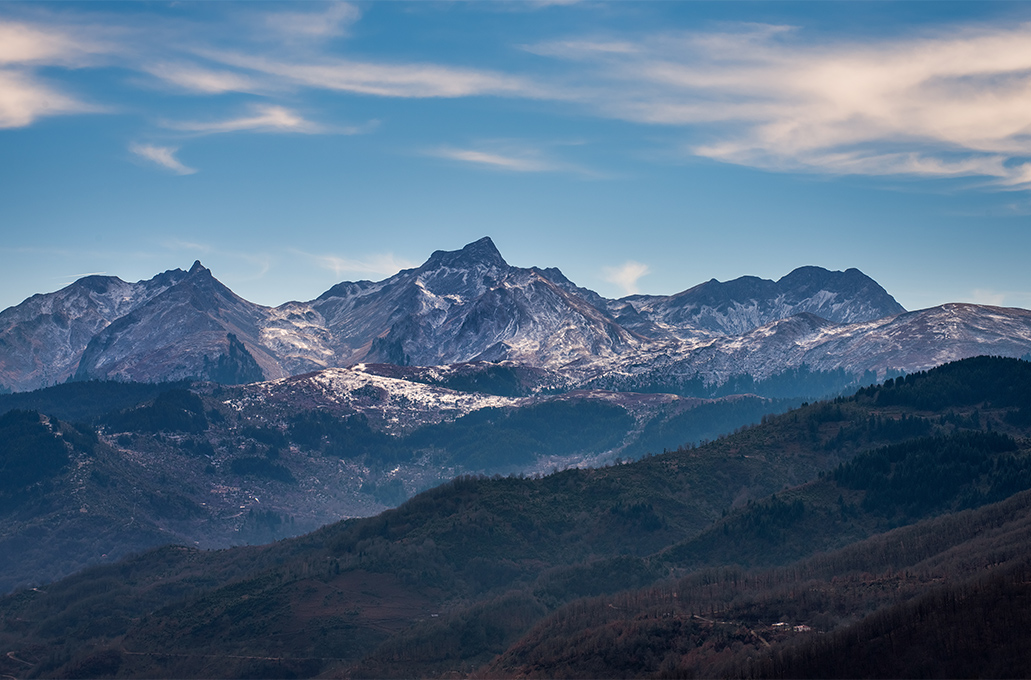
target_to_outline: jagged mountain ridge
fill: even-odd
[[[147,280],[128,284],[117,277],[93,275],[82,278],[54,293],[33,295],[21,304],[0,312],[0,385],[18,392],[65,381],[75,373],[82,353],[92,338],[110,324],[179,283],[187,276],[187,272],[175,268]]]
[[[611,389],[638,389],[643,385],[665,385],[671,392],[686,381],[701,380],[708,385],[720,385],[735,376],[747,375],[757,380],[764,380],[790,369],[806,368],[816,371],[842,370],[856,377],[871,372],[882,377],[891,371],[912,372],[926,370],[949,362],[980,355],[1020,357],[1031,351],[1031,310],[958,303],[949,304],[855,324],[837,324],[810,313],[803,313],[773,322],[739,336],[721,336],[705,346],[680,356],[651,358],[610,372],[593,381],[591,385]]]
[[[563,289],[536,270],[509,266],[489,238],[483,238],[457,251],[435,251],[422,267],[403,271],[378,284],[339,284],[309,304],[324,320],[334,342],[335,366],[364,361],[417,365],[438,365],[480,360],[515,360],[547,368],[557,368],[599,357],[610,357],[645,344],[647,340],[625,329],[578,296]]]
[[[803,313],[808,313],[836,323],[847,324],[876,320],[907,311],[878,284],[857,269],[851,268],[843,272],[831,271],[818,267],[806,266],[794,270],[775,282],[752,276],[745,276],[726,282],[711,280],[672,296],[655,296],[637,295],[609,303],[610,312],[623,311],[621,305],[630,305],[641,318],[678,337],[682,329],[701,329],[724,335],[740,335],[775,321]]]
[[[266,308],[244,300],[215,279],[198,261],[181,281],[111,323],[92,338],[84,350],[75,374],[75,380],[116,379],[143,382],[155,382],[196,377],[231,383],[247,382],[285,377],[278,358],[264,348],[258,337],[267,315]]]
[[[177,286],[111,323],[90,340],[74,377],[152,381],[194,377],[216,380],[233,351],[238,357],[226,382],[251,382],[369,361],[408,365],[438,365],[480,360],[515,360],[534,366],[555,369],[613,359],[629,349],[642,349],[649,340],[625,329],[578,296],[566,291],[536,270],[508,266],[488,237],[455,252],[436,251],[422,267],[403,271],[381,282],[340,283],[311,302],[290,302],[273,309],[238,298],[198,262]]]
[[[844,369],[857,375],[890,367],[910,371],[988,351],[1017,357],[1031,351],[1031,334],[1023,311],[965,305],[963,313],[973,318],[964,337],[938,334],[905,311],[881,286],[855,269],[835,273],[816,267],[802,267],[775,281],[746,276],[724,283],[713,280],[672,296],[633,296],[611,301],[570,281],[556,268],[522,268],[509,266],[488,236],[455,251],[435,251],[423,265],[382,280],[338,283],[314,300],[266,307],[239,298],[197,261],[188,273],[177,269],[132,285],[109,277],[90,277],[52,294],[34,297],[0,315],[9,327],[0,327],[0,386],[22,391],[74,377],[152,382],[192,377],[230,384],[267,380],[364,362],[429,366],[481,361],[509,361],[550,372],[549,387],[573,388],[603,379],[609,385],[647,375],[661,383],[698,377],[711,384],[745,372],[761,378],[802,364],[819,370]],[[44,311],[60,304],[91,310],[69,331],[62,317]],[[113,292],[85,295],[96,286]],[[935,315],[931,309],[911,314]]]

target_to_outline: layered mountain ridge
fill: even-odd
[[[377,516],[332,524],[297,539],[216,552],[181,545],[160,548],[0,598],[0,672],[13,677],[776,677],[922,677],[1022,677],[1029,664],[1026,628],[1031,621],[1031,363],[982,356],[869,387],[850,397],[809,404],[707,444],[678,448],[626,464],[526,476],[460,476]],[[305,487],[299,497],[324,507],[337,481],[362,472],[363,462],[344,459],[331,422],[308,413],[285,431],[238,423],[259,441],[240,467],[270,477],[262,488],[188,474],[203,464],[167,450],[126,457],[116,447],[142,433],[97,437],[37,413],[17,412],[0,421],[0,428],[32,435],[16,456],[29,461],[40,448],[52,452],[53,483],[69,490],[45,498],[66,534],[105,551],[131,529],[160,528],[138,539],[159,541],[166,528],[211,527],[207,508],[219,504],[221,526],[246,512],[248,533],[267,536],[283,524],[268,509],[276,485]],[[252,394],[272,384],[314,382],[335,372],[359,400],[378,382],[337,369],[312,376],[217,390],[221,393]],[[178,455],[175,493],[150,493],[151,466]],[[33,549],[47,533],[36,524],[19,536],[0,536],[10,561]],[[7,498],[32,498],[24,468],[0,485]],[[598,428],[576,428],[559,409],[553,422],[578,441]],[[193,412],[222,409],[226,424],[238,417],[221,396]],[[122,414],[131,417],[157,408],[157,401]],[[132,484],[110,483],[120,466]],[[259,468],[258,450],[279,451]],[[240,450],[237,435],[215,437]],[[612,423],[611,414],[599,412],[594,424]]]
[[[880,285],[855,268],[843,272],[831,271],[816,266],[805,266],[794,270],[775,282],[747,275],[724,283],[714,279],[672,296],[655,296],[635,295],[609,304],[611,309],[619,309],[617,305],[629,303],[640,316],[675,335],[683,328],[697,328],[725,335],[739,335],[766,324],[801,313],[809,313],[841,325],[873,320],[906,312]]]
[[[188,273],[177,269],[164,272],[147,281],[128,283],[116,277],[102,276],[87,276],[54,293],[34,295],[19,305],[0,312],[0,385],[12,390],[22,391],[65,381],[75,372],[83,351],[94,336],[114,321],[130,313],[183,280]]]
[[[115,379],[149,382],[199,377],[230,383],[252,382],[268,378],[284,377],[278,358],[263,347],[258,338],[267,315],[266,308],[244,300],[215,279],[198,261],[179,282],[111,323],[93,337],[84,350],[74,377],[79,380],[96,379]]]
[[[403,271],[377,284],[339,284],[306,307],[322,318],[329,333],[334,365],[348,365],[362,360],[407,365],[439,365],[470,361],[510,359],[548,368],[559,368],[600,357],[612,357],[646,344],[644,339],[628,331],[581,298],[566,291],[536,270],[509,266],[488,237],[455,251],[435,251],[422,267]],[[286,322],[280,326],[282,337],[291,333]],[[302,305],[295,305],[296,313],[306,308]]]
[[[188,272],[176,269],[132,285],[113,277],[88,277],[52,294],[37,295],[0,314],[0,387],[20,392],[71,379],[110,379],[152,382],[193,378],[234,385],[365,363],[435,366],[484,361],[508,361],[563,376],[559,386],[570,389],[586,385],[647,385],[674,391],[688,380],[716,386],[741,373],[760,380],[790,369],[841,370],[855,376],[917,370],[981,353],[1021,356],[1031,351],[1031,312],[975,305],[951,305],[908,313],[880,285],[854,268],[839,273],[812,266],[799,268],[775,281],[746,276],[726,282],[712,280],[671,296],[635,295],[613,301],[576,285],[555,268],[522,268],[509,265],[488,236],[455,251],[436,250],[424,264],[380,281],[341,282],[313,300],[267,307],[239,298],[198,261]]]

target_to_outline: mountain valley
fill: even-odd
[[[19,592],[0,600],[0,640],[12,651],[1,670],[38,677],[285,676],[409,677],[457,673],[481,676],[773,676],[822,677],[841,665],[858,638],[882,651],[864,675],[931,674],[962,667],[978,675],[1017,676],[1027,650],[1011,627],[1027,622],[1027,536],[1031,462],[1031,363],[1012,359],[976,358],[900,378],[835,400],[806,405],[711,443],[602,468],[572,469],[542,477],[461,478],[425,492],[375,517],[333,524],[302,537],[269,545],[214,552],[171,546],[88,571],[49,586]],[[970,652],[979,630],[992,637],[990,657]],[[885,633],[906,636],[908,655],[892,651]],[[951,616],[958,601],[970,616]],[[989,615],[1005,603],[1003,620]]]
[[[128,553],[170,541],[210,548],[246,543],[260,543],[303,533],[343,518],[372,515],[400,503],[413,494],[464,474],[542,474],[570,467],[598,466],[716,437],[797,402],[750,397],[695,399],[672,395],[584,391],[519,397],[459,391],[427,382],[471,383],[518,391],[518,381],[498,363],[452,371],[416,371],[383,365],[366,365],[241,386],[194,383],[155,384],[78,382],[29,393],[0,396],[0,410],[44,423],[37,429],[50,441],[83,441],[71,460],[45,478],[23,485],[0,514],[5,520],[0,545],[6,556],[0,586],[4,590],[62,577],[86,565],[113,561]],[[17,455],[0,442],[5,459]],[[427,381],[405,380],[401,374]]]

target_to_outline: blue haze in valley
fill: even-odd
[[[1031,308],[1031,163],[1030,121],[1031,5],[1016,3],[489,2],[483,3],[0,3],[0,309],[93,272],[137,280],[200,260],[233,291],[262,305],[312,299],[341,280],[380,279],[488,234],[513,266],[559,267],[570,279],[611,298],[633,293],[670,294],[707,280],[752,275],[775,279],[802,265],[862,269],[911,310],[957,300]]]

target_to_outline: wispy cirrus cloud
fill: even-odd
[[[650,267],[645,264],[631,260],[629,260],[616,267],[608,267],[604,268],[604,279],[609,282],[620,286],[628,296],[640,292],[637,284],[638,280],[650,272]]]
[[[808,171],[868,175],[903,175],[923,177],[989,177],[1001,186],[1029,186],[1031,167],[1021,158],[1031,153],[1031,93],[1025,74],[1031,70],[1031,25],[960,28],[927,34],[860,41],[813,42],[799,28],[747,24],[735,31],[673,33],[639,39],[581,39],[530,46],[526,49],[589,69],[591,86],[572,95],[606,115],[639,123],[683,127],[707,141],[685,145],[686,152],[726,162],[779,171]]]
[[[281,84],[326,90],[399,98],[451,98],[484,95],[533,96],[545,96],[545,91],[530,79],[489,70],[442,65],[426,62],[392,63],[325,57],[318,57],[302,60],[290,58],[275,58],[248,52],[201,49],[196,53],[210,61],[272,77]]]
[[[317,55],[305,58],[268,56],[264,53],[224,50],[199,47],[191,51],[191,57],[200,58],[213,65],[199,65],[195,60],[163,61],[147,64],[143,68],[148,74],[177,88],[204,94],[221,94],[235,92],[273,95],[279,92],[301,88],[394,98],[454,98],[491,95],[518,97],[549,98],[549,89],[529,78],[482,69],[436,64],[431,62],[389,63]]]
[[[129,148],[131,152],[139,157],[180,175],[187,175],[197,173],[196,169],[186,166],[175,157],[178,147],[151,145],[153,144],[132,143]]]
[[[172,129],[205,134],[247,131],[252,132],[289,132],[310,134],[323,132],[327,129],[316,123],[307,120],[297,113],[285,107],[273,105],[256,105],[252,115],[217,121],[165,121],[165,126]]]
[[[360,18],[361,13],[356,6],[345,2],[332,2],[321,11],[295,12],[276,11],[263,16],[263,23],[271,31],[275,32],[288,39],[306,40],[321,39],[346,35],[349,27]]]
[[[165,248],[172,250],[182,250],[195,252],[203,254],[214,252],[214,248],[211,245],[194,241],[188,241],[177,238],[168,238],[161,241],[160,245]]]
[[[50,66],[73,68],[93,64],[96,56],[109,51],[109,46],[60,26],[41,26],[21,21],[6,21],[0,16],[0,128],[14,128],[29,126],[40,117],[65,114],[98,112],[102,107],[85,102],[43,78],[37,72],[38,68]]]
[[[386,253],[372,254],[360,257],[347,257],[328,254],[314,254],[294,249],[295,254],[308,258],[318,266],[333,272],[338,277],[347,274],[390,276],[404,269],[416,267],[417,263],[398,257],[392,253]]]
[[[555,158],[555,147],[581,146],[582,142],[552,142],[544,144],[527,143],[523,141],[503,139],[482,141],[466,147],[442,146],[425,150],[424,155],[467,164],[473,167],[489,170],[525,173],[564,173],[577,175],[587,178],[601,178],[605,175],[578,164]]]
[[[257,93],[269,89],[258,79],[236,71],[225,69],[205,67],[192,62],[184,61],[161,61],[144,65],[143,70],[158,79],[189,92],[201,94],[222,94],[234,92],[245,93]]]
[[[519,172],[552,172],[561,169],[557,164],[531,155],[507,155],[488,151],[447,147],[441,147],[427,152],[427,155],[477,165],[482,167]]]

